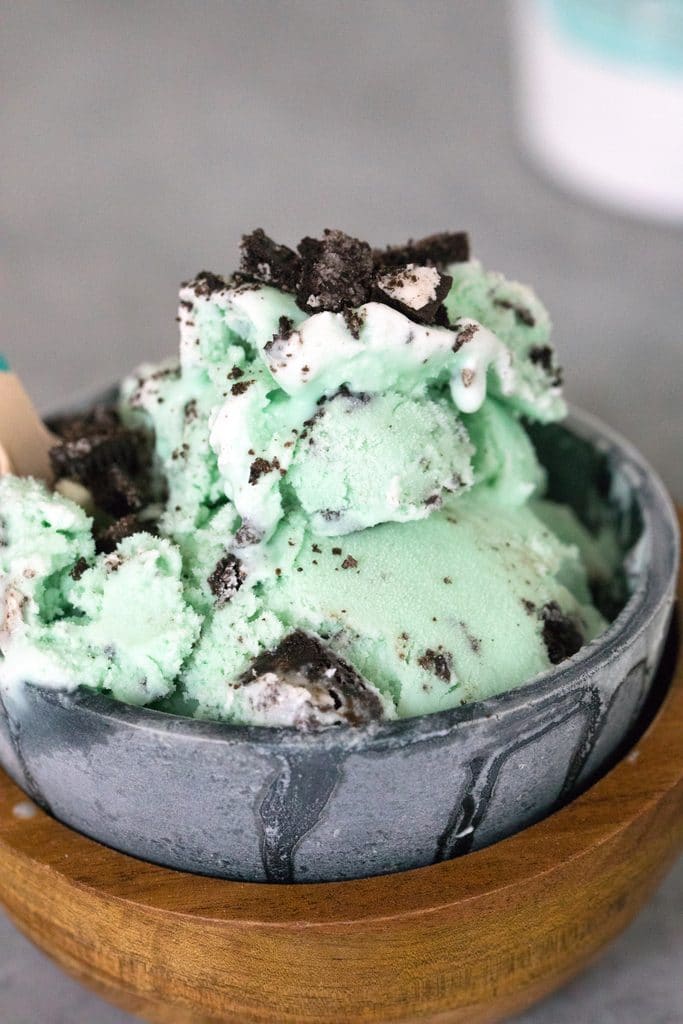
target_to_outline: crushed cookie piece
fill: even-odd
[[[296,723],[300,728],[311,729],[342,722],[352,725],[361,725],[384,718],[381,700],[355,668],[325,645],[319,637],[297,629],[285,637],[275,648],[258,655],[247,670],[239,679],[236,687],[246,687],[257,682],[272,687],[274,700],[278,689],[289,686],[307,689],[310,695],[301,717]]]
[[[452,655],[439,647],[436,651],[430,648],[426,649],[424,654],[418,660],[418,665],[422,668],[431,672],[439,678],[448,683],[451,679],[452,661]]]
[[[353,338],[357,340],[360,338],[360,333],[366,318],[364,312],[358,309],[347,307],[342,312],[346,325]]]
[[[532,363],[539,365],[550,378],[551,386],[560,387],[563,381],[563,372],[561,367],[555,365],[554,360],[554,354],[552,348],[548,345],[542,346],[533,346],[529,351],[528,356]]]
[[[202,270],[195,277],[192,281],[182,283],[182,287],[187,287],[192,288],[196,296],[208,298],[214,293],[226,290],[228,284],[224,278],[210,271]]]
[[[538,617],[543,621],[542,635],[549,659],[553,665],[558,664],[577,653],[584,643],[584,637],[575,619],[563,613],[556,601],[550,601],[539,610]]]
[[[326,229],[322,239],[307,237],[302,240],[298,247],[302,262],[301,276],[297,291],[297,304],[310,314],[325,311],[339,312],[346,307],[358,307],[370,299],[373,273],[372,253],[369,245],[338,230]]]
[[[250,467],[249,482],[252,485],[256,484],[262,475],[269,473],[279,468],[279,463],[276,458],[271,462],[261,457],[257,457],[252,463]]]
[[[247,278],[279,288],[285,292],[295,293],[301,272],[301,260],[297,253],[285,246],[274,242],[262,229],[258,228],[249,234],[243,235],[240,247],[241,251],[240,273]]]
[[[493,298],[493,305],[499,308],[512,311],[518,324],[530,327],[534,327],[536,323],[534,316],[529,309],[508,299],[502,298]]]
[[[453,346],[453,351],[457,351],[465,344],[471,341],[479,329],[478,324],[470,323],[459,329]]]
[[[124,516],[105,527],[96,531],[95,536],[96,549],[98,553],[108,553],[113,552],[120,541],[141,532],[154,533],[155,529],[153,524],[146,522],[143,526],[135,514]]]
[[[241,380],[233,384],[230,390],[232,395],[237,396],[244,394],[248,389],[254,382],[253,378],[252,380],[243,381]]]
[[[407,266],[378,275],[373,288],[373,298],[397,310],[416,322],[424,324],[433,324],[436,314],[448,292],[452,283],[452,278],[439,272],[435,267],[409,264]]]
[[[244,521],[237,531],[234,538],[234,545],[238,547],[247,547],[259,543],[262,538],[262,534]]]
[[[219,560],[207,581],[210,591],[216,598],[216,606],[220,607],[229,601],[238,592],[246,578],[246,572],[238,558],[233,553],[229,553]]]
[[[403,245],[374,250],[373,255],[375,267],[379,269],[398,267],[411,263],[442,268],[451,263],[466,262],[470,257],[469,236],[465,231],[437,233],[418,240],[410,240]]]
[[[89,567],[86,559],[81,556],[74,565],[69,574],[74,581],[78,581]]]

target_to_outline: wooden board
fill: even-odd
[[[29,804],[22,793],[0,772],[0,900],[21,930],[65,969],[111,1001],[148,1020],[168,1024],[207,1024],[215,1022],[294,1024],[409,1021],[436,1024],[481,1024],[501,1020],[554,990],[583,967],[632,919],[683,847],[683,659],[679,656],[667,701],[636,747],[601,781],[560,812],[516,836],[461,859],[405,873],[345,883],[292,886],[234,883],[174,872],[116,853],[66,828]],[[679,580],[679,626],[683,588]]]

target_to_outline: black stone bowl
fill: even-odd
[[[667,632],[673,600],[678,552],[678,530],[672,505],[658,477],[630,445],[593,418],[575,411],[566,424],[533,429],[532,438],[549,473],[550,496],[568,502],[588,526],[597,527],[607,514],[613,521],[627,550],[623,571],[630,597],[606,633],[569,660],[522,687],[490,699],[427,716],[358,728],[344,726],[306,735],[287,728],[240,727],[197,721],[130,706],[87,692],[64,693],[28,685],[19,693],[5,694],[0,713],[0,763],[30,797],[64,823],[118,850],[177,869],[248,881],[295,882],[350,879],[424,866],[481,848],[526,827],[561,806],[598,777],[623,752],[649,692]]]

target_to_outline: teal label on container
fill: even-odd
[[[537,0],[538,5],[549,14],[557,31],[585,50],[619,64],[641,69],[645,68],[668,74],[683,75],[683,0]]]

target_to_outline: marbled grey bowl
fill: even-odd
[[[174,868],[247,881],[296,882],[350,879],[424,866],[486,846],[539,820],[585,788],[622,752],[648,694],[663,647],[672,608],[678,552],[677,525],[671,503],[658,477],[630,445],[594,419],[576,411],[565,426],[535,428],[532,437],[549,472],[551,495],[572,505],[587,525],[597,526],[607,507],[629,553],[623,564],[631,596],[607,632],[568,661],[519,689],[488,700],[428,716],[361,728],[344,727],[305,735],[291,730],[230,726],[185,719],[146,709],[137,709],[85,691],[68,695],[27,685],[20,699],[6,698],[0,713],[0,763],[26,792],[59,820],[115,849]]]

